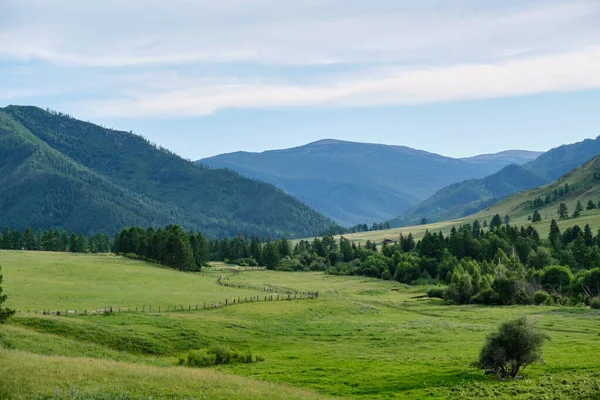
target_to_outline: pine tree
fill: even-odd
[[[584,228],[584,232],[583,237],[584,235],[585,242],[587,246],[591,246],[594,244],[593,235],[591,228],[589,224],[586,224]]]
[[[263,253],[264,264],[267,269],[275,269],[279,263],[280,257],[276,244],[270,241],[268,241],[265,246]]]
[[[510,221],[510,217],[507,215],[509,214],[505,215],[504,220],[504,224],[507,226],[509,226]]]
[[[583,207],[580,201],[578,199],[576,206],[576,207],[573,213],[573,218],[579,218],[579,215],[580,217],[582,210],[583,212]]]
[[[558,210],[558,214],[560,219],[567,219],[569,218],[568,209],[565,203],[560,203]]]
[[[489,225],[491,231],[495,230],[496,228],[501,226],[502,222],[501,218],[498,213],[497,215],[496,213],[492,219]]]
[[[596,204],[591,200],[589,200],[587,204],[586,208],[588,211],[591,210],[596,209]]]
[[[291,251],[290,246],[288,241],[284,236],[279,242],[279,251],[280,257],[284,258],[287,257],[291,256]]]
[[[29,251],[36,250],[36,243],[35,239],[34,234],[31,227],[27,227],[25,232],[24,235],[24,248]]]
[[[6,302],[7,298],[7,296],[3,294],[2,281],[3,283],[3,277],[1,273],[1,265],[0,267],[0,324],[2,324],[11,316],[15,313],[15,311],[7,308],[2,307],[5,302]]]
[[[13,248],[13,241],[12,232],[10,228],[6,227],[3,232],[2,235],[2,240],[0,243],[0,247],[3,249],[8,250],[12,250]]]
[[[554,218],[551,222],[549,236],[550,243],[551,242],[556,245],[559,242],[560,238],[560,230],[556,221]]]
[[[69,245],[68,247],[70,252],[77,252],[77,237],[75,233],[73,232],[70,237]],[[123,251],[118,251],[121,252]]]
[[[534,223],[543,221],[542,220],[542,218],[540,214],[537,210],[535,210],[532,217],[532,222]]]

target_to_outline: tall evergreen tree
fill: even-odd
[[[278,264],[279,264],[280,258],[278,247],[275,243],[269,240],[266,244],[264,248],[263,253],[264,264],[267,269],[275,269]]]
[[[576,204],[575,210],[574,210],[573,214],[573,218],[579,218],[581,214],[582,210],[583,212],[583,207],[580,201],[578,200]]]
[[[12,232],[10,228],[6,227],[2,233],[2,239],[0,245],[1,248],[7,250],[12,250],[13,248],[13,241]]]
[[[540,214],[537,210],[535,210],[532,217],[532,222],[534,223],[542,221],[542,218]]]
[[[589,200],[586,207],[587,210],[591,210],[596,209],[596,204],[591,200]]]
[[[501,215],[495,214],[497,215],[494,215],[489,225],[490,231],[494,231],[494,230],[502,225],[502,220],[500,216]]]
[[[560,203],[559,205],[558,212],[559,218],[565,220],[563,219],[568,219],[569,217],[568,209],[565,203]]]
[[[36,243],[33,231],[31,227],[27,227],[24,234],[24,240],[23,238],[24,246],[25,250],[32,251],[32,250],[36,250]]]
[[[560,240],[560,235],[561,233],[557,223],[556,220],[552,219],[550,227],[549,238],[550,242],[554,244],[555,246]]]
[[[278,241],[279,243],[279,251],[280,257],[284,258],[287,257],[291,256],[291,249],[288,241],[284,236],[282,239]]]

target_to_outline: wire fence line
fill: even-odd
[[[222,276],[217,276],[217,284],[229,288],[262,291],[270,294],[262,296],[262,295],[227,298],[223,301],[198,303],[194,305],[190,304],[186,307],[183,305],[175,305],[159,306],[147,305],[131,307],[120,307],[106,306],[93,310],[84,309],[78,313],[76,309],[55,310],[45,309],[40,310],[36,309],[28,309],[26,313],[31,314],[35,314],[61,316],[103,315],[115,313],[159,313],[188,312],[215,309],[240,304],[262,302],[271,302],[314,299],[318,298],[318,292],[305,292],[273,288],[266,286],[258,286],[239,284],[224,282]],[[26,311],[17,310],[20,315]]]

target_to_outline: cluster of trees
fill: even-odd
[[[390,221],[385,221],[387,222],[374,223],[370,226],[365,223],[356,225],[348,228],[340,226],[336,224],[331,226],[322,233],[322,235],[333,235],[353,233],[375,231],[391,229]]]
[[[435,282],[449,286],[431,294],[458,303],[521,304],[557,302],[564,303],[570,298],[577,302],[588,302],[600,294],[600,232],[594,236],[588,224],[582,229],[577,225],[562,232],[553,220],[548,238],[541,238],[533,226],[518,228],[509,224],[496,214],[486,230],[478,221],[455,228],[446,237],[441,233],[427,232],[421,241],[416,242],[411,235],[401,236],[394,243],[385,243],[379,248],[372,242],[357,245],[342,237],[338,240],[331,236],[323,236],[310,241],[301,241],[292,247],[285,238],[264,243],[253,237],[254,254],[241,237],[212,243],[211,258],[232,261],[241,254],[249,258],[238,260],[265,265],[269,269],[304,271],[326,271],[332,274],[361,275],[413,284]],[[229,259],[223,249],[231,249],[231,242],[238,243],[240,250]]]
[[[115,236],[115,252],[151,260],[183,271],[197,271],[209,261],[223,261],[245,266],[263,265],[269,269],[292,271],[325,271],[330,274],[367,276],[410,284],[429,283],[441,283],[445,288],[434,289],[430,294],[456,303],[515,304],[579,302],[589,302],[600,295],[600,230],[595,236],[588,224],[582,229],[576,225],[561,232],[556,221],[552,220],[549,236],[543,239],[533,226],[519,228],[509,225],[509,219],[495,215],[486,229],[479,221],[452,229],[448,236],[428,231],[420,241],[415,241],[412,235],[400,235],[397,241],[387,241],[378,247],[374,242],[368,241],[364,244],[356,244],[343,237],[337,239],[330,235],[301,241],[293,245],[285,238],[263,241],[255,235],[249,238],[240,234],[232,239],[208,240],[200,233],[186,232],[175,224],[162,229],[126,228]]]
[[[535,209],[551,204],[575,189],[575,187],[566,183],[563,187],[554,189],[552,193],[547,194],[544,199],[539,197],[530,202],[530,208]]]
[[[202,233],[186,232],[178,225],[171,225],[157,230],[153,228],[146,229],[137,227],[125,228],[115,235],[114,242],[114,252],[131,258],[137,258],[159,263],[166,266],[183,271],[199,271],[209,260],[209,251],[208,242]]]
[[[560,203],[557,212],[560,220],[565,220],[570,218],[569,211],[566,203]],[[579,218],[584,209],[582,203],[578,200],[572,215],[570,216],[573,218]],[[539,222],[543,219],[538,211],[539,210],[535,210],[532,215],[527,218],[534,223]],[[593,200],[589,200],[586,206],[586,210],[591,210],[595,209],[600,208],[600,200],[597,205]]]
[[[71,233],[70,236],[66,231],[55,229],[43,230],[39,229],[35,234],[29,226],[24,231],[12,230],[7,226],[0,234],[0,249],[7,250],[51,251],[59,252],[94,253],[106,253],[111,251],[111,241],[110,237],[101,233],[86,237],[82,234]]]

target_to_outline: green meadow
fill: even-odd
[[[107,399],[187,398],[202,399],[413,399],[434,398],[600,399],[600,312],[576,307],[520,306],[509,307],[451,306],[438,299],[422,298],[427,287],[410,287],[398,283],[359,277],[331,276],[320,273],[296,273],[265,271],[219,272],[232,283],[289,290],[320,291],[317,299],[264,302],[265,292],[219,286],[211,272],[188,274],[114,256],[0,251],[8,305],[22,311],[0,328],[0,399],[58,398]],[[477,357],[485,337],[503,321],[523,315],[531,316],[551,338],[544,350],[545,364],[530,366],[519,380],[502,382],[469,366]],[[127,312],[88,316],[45,316],[26,311],[38,308],[92,309],[107,305],[126,307],[154,304],[185,306],[259,295],[262,301],[204,310],[153,313]],[[250,364],[231,364],[208,368],[179,367],[178,360],[192,350],[206,348],[221,343],[237,351],[251,351],[265,360]]]

